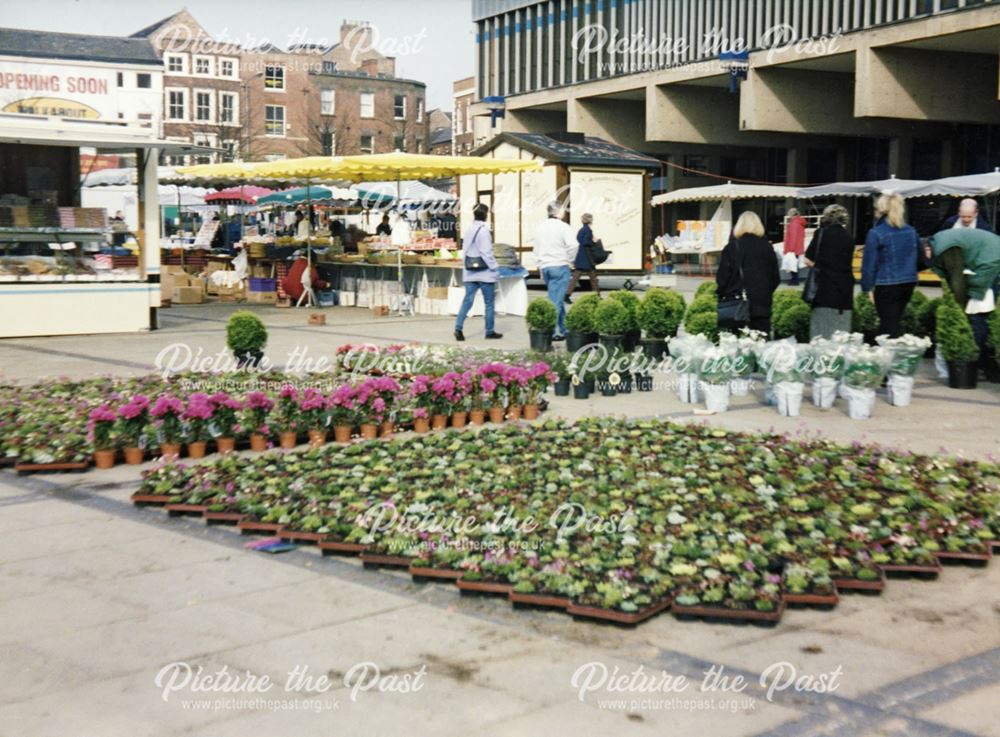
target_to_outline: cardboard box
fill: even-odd
[[[308,317],[308,325],[326,325],[326,316],[324,313],[310,312]]]
[[[448,299],[448,287],[444,286],[434,286],[428,288],[427,297],[429,299]]]
[[[371,307],[372,314],[377,317],[384,317],[389,315],[390,310],[388,306],[381,305]]]
[[[200,304],[204,302],[204,292],[201,287],[180,286],[173,289],[171,300],[173,304]]]
[[[276,292],[246,292],[246,298],[249,303],[270,304],[276,304],[278,297]]]

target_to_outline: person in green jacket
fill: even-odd
[[[932,237],[925,253],[933,269],[948,285],[960,306],[966,310],[977,343],[980,349],[980,367],[985,369],[991,360],[987,348],[989,333],[989,318],[994,309],[1000,280],[1000,237],[987,230],[962,228],[941,231]]]

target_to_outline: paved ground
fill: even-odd
[[[100,474],[33,477],[0,476],[0,737],[59,735],[303,734],[414,735],[540,735],[558,733],[698,736],[867,737],[878,735],[999,737],[1000,728],[1000,563],[984,569],[948,568],[937,582],[892,581],[882,597],[847,596],[833,612],[789,611],[776,629],[680,622],[667,614],[631,630],[579,622],[559,613],[513,610],[502,600],[462,598],[451,585],[417,585],[401,573],[365,571],[352,559],[324,559],[304,548],[278,557],[247,551],[236,533],[127,504],[139,474],[122,467]],[[591,413],[668,416],[731,427],[819,433],[846,441],[879,441],[916,450],[960,452],[983,458],[997,450],[997,385],[958,394],[928,375],[921,378],[912,407],[899,409],[880,403],[871,422],[851,422],[839,408],[824,413],[805,406],[802,418],[784,420],[754,397],[740,399],[727,414],[700,418],[666,391],[590,401],[558,400],[552,412],[571,418]],[[0,367],[7,378],[140,371],[151,365],[160,347],[179,340],[215,353],[222,348],[221,327],[230,306],[214,305],[164,310],[163,330],[149,335],[0,341]],[[372,318],[360,310],[329,310],[328,327],[307,327],[303,313],[262,309],[270,327],[272,357],[306,344],[316,354],[353,339],[448,341],[449,320]],[[242,677],[247,671],[275,682],[267,693],[217,693],[183,682],[183,666]],[[597,686],[602,669],[631,677],[641,665],[644,674],[687,676],[691,683],[682,693],[624,692]],[[836,675],[833,693],[763,689],[757,683],[762,673],[783,683],[794,666],[797,678]],[[751,684],[742,690],[701,690],[704,672],[714,666]],[[297,668],[332,680],[329,691],[314,681],[286,689],[287,673]],[[520,319],[500,319],[510,347],[528,343]],[[357,690],[343,686],[370,662]],[[579,694],[587,672],[595,689]]]

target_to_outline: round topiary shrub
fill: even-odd
[[[599,295],[591,293],[576,299],[567,312],[565,319],[567,330],[578,334],[590,334],[596,332],[594,321],[594,314],[596,309],[601,302]]]
[[[794,337],[798,343],[809,343],[810,333],[811,307],[799,298],[796,302],[789,303],[779,314],[772,313],[772,326],[775,339]]]
[[[594,323],[599,334],[607,336],[623,336],[628,330],[631,324],[629,312],[621,301],[612,299],[601,301],[594,313]]]
[[[528,306],[526,313],[526,321],[530,329],[541,332],[552,333],[556,325],[558,317],[557,310],[554,304],[548,298],[535,298]]]
[[[638,313],[640,302],[639,298],[632,292],[627,290],[617,290],[608,295],[609,299],[616,300],[626,308],[628,317],[628,327],[625,332],[627,332],[639,330]]]
[[[860,292],[854,299],[852,315],[852,331],[869,335],[874,334],[879,328],[880,323],[877,312],[868,295]]]
[[[926,305],[929,300],[921,291],[914,291],[902,317],[902,329],[905,334],[918,335],[923,335],[923,327],[921,323],[921,316]]]
[[[706,336],[711,342],[717,342],[719,332],[717,310],[702,310],[694,313],[689,312],[685,320],[685,328],[688,333],[694,335],[701,334]]]
[[[652,288],[646,292],[637,310],[637,316],[640,328],[646,333],[647,337],[658,339],[673,337],[677,332],[683,318],[686,307],[683,297],[677,292],[659,288]]]
[[[975,341],[970,323],[963,310],[949,292],[942,300],[937,309],[936,318],[936,328],[937,342],[940,347],[942,355],[946,361],[963,362],[969,362],[978,360],[980,351]]]
[[[918,321],[920,325],[921,335],[928,337],[936,343],[936,311],[941,302],[941,298],[934,298],[928,300],[920,309],[918,316]]]
[[[265,325],[256,314],[248,311],[237,311],[230,316],[226,329],[227,345],[236,357],[241,367],[248,367],[257,365],[263,356],[263,350],[267,342],[267,331]]]
[[[706,295],[717,296],[717,283],[713,280],[711,281],[706,281],[700,284],[695,293],[695,299]]]

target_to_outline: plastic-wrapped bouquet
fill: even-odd
[[[802,396],[804,389],[803,378],[805,371],[808,346],[787,340],[767,342],[758,348],[757,361],[760,368],[764,373],[769,389],[780,414],[784,416],[798,416],[800,412]]]
[[[827,409],[831,408],[836,398],[838,384],[842,378],[845,370],[845,353],[849,343],[845,341],[822,337],[812,339],[807,349],[808,361],[808,373],[812,380],[813,401],[816,407]],[[850,334],[838,332],[838,335],[845,336]]]
[[[729,402],[730,383],[736,375],[738,360],[738,347],[734,341],[728,341],[723,345],[706,347],[701,354],[699,364],[699,377],[702,383],[700,388],[704,395],[707,410],[714,412],[722,412],[727,410]]]
[[[848,414],[853,419],[870,419],[876,391],[892,364],[892,351],[888,348],[859,345],[849,345],[845,353],[845,368],[841,393],[848,401]]]
[[[699,334],[673,337],[669,342],[669,348],[672,361],[672,367],[677,376],[677,391],[679,399],[686,403],[695,403],[699,401],[698,376],[699,364],[702,353],[712,345],[705,336]]]
[[[931,344],[930,338],[907,334],[895,339],[884,335],[876,337],[877,344],[892,351],[893,357],[888,373],[887,393],[890,405],[899,406],[909,406],[911,399],[914,379],[924,355]]]
[[[738,336],[728,333],[720,333],[720,346],[732,346],[736,357],[734,376],[730,384],[732,396],[748,396],[750,387],[749,378],[757,368],[757,354],[765,342],[765,336],[762,332],[743,328]]]
[[[847,345],[864,345],[864,335],[861,333],[851,333],[843,331],[835,331],[830,339],[832,342]]]

